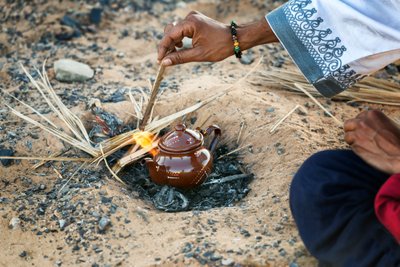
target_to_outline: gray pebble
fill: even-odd
[[[230,266],[234,264],[234,260],[230,258],[226,258],[228,259],[222,259],[221,264],[224,266]]]
[[[66,225],[66,220],[62,219],[59,220],[59,225],[60,229],[64,229]]]
[[[56,79],[59,81],[64,82],[82,82],[92,78],[94,75],[94,71],[88,65],[69,59],[61,59],[54,62],[54,70],[56,75]]]
[[[9,225],[9,229],[16,229],[20,228],[20,224],[21,222],[19,218],[18,217],[14,217],[10,220]]]
[[[107,217],[102,217],[99,222],[98,227],[99,225],[99,230],[101,231],[105,231],[106,228],[111,224],[111,220]]]

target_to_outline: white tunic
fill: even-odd
[[[400,0],[292,0],[265,16],[275,34],[309,82],[313,84],[320,93],[329,97],[341,92],[355,83],[358,79],[400,59]]]

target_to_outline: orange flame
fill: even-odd
[[[157,151],[154,147],[154,143],[156,142],[156,136],[155,136],[149,132],[143,131],[132,134],[134,135],[133,136],[133,139],[141,148],[149,150],[149,153],[153,156],[157,155]]]

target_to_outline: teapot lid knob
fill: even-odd
[[[178,131],[185,131],[186,129],[186,125],[181,123],[179,125],[178,123],[175,127],[175,130]]]

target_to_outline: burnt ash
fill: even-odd
[[[150,180],[146,165],[142,162],[137,163],[127,167],[120,175],[121,179],[125,181],[128,185],[130,190],[140,198],[147,202],[151,203],[156,209],[168,212],[175,212],[193,210],[206,210],[221,207],[228,207],[232,206],[246,196],[250,190],[249,185],[253,178],[253,174],[247,174],[244,166],[235,153],[219,159],[220,156],[225,154],[230,151],[227,145],[223,145],[217,149],[215,154],[213,171],[205,182],[197,188],[186,190],[167,186],[157,185]]]

